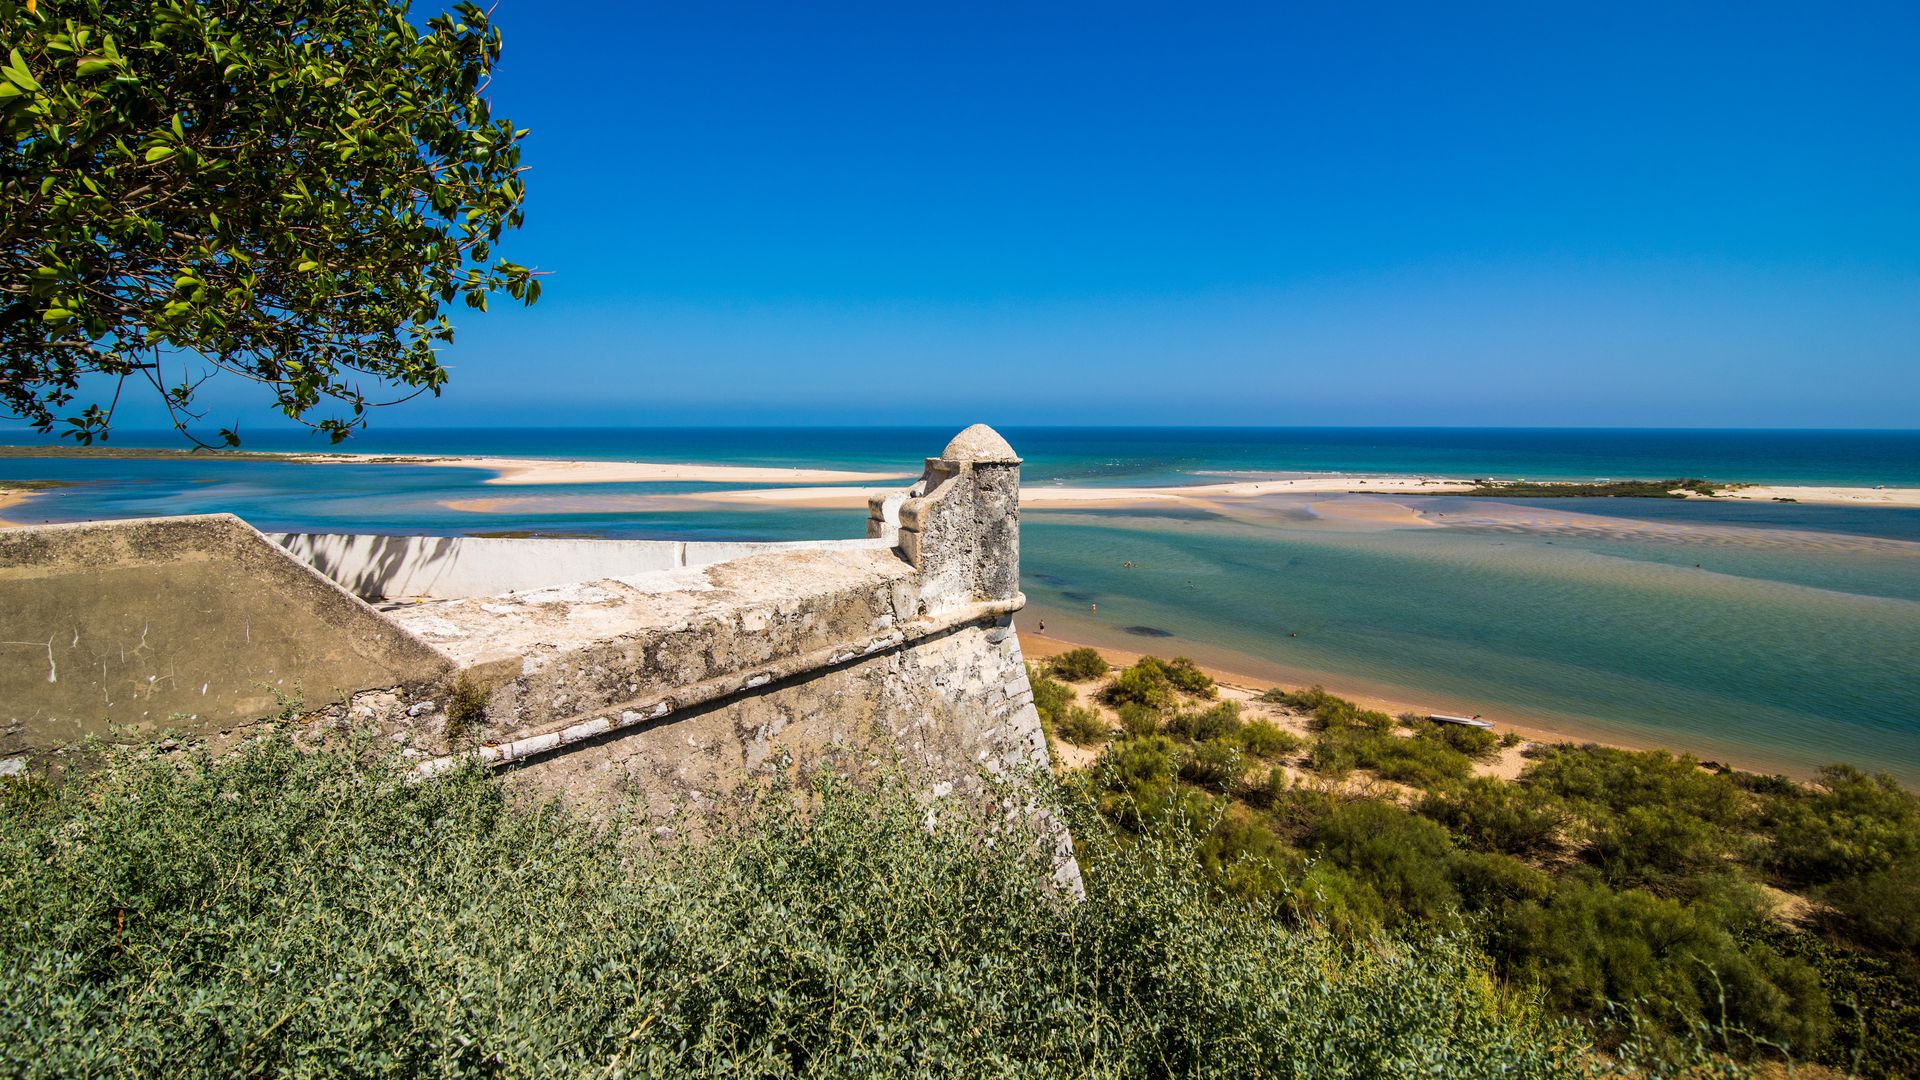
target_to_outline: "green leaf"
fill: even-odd
[[[174,148],[166,146],[153,146],[146,151],[145,160],[151,162],[162,160],[171,156],[175,153]]]
[[[10,65],[0,70],[10,82],[24,90],[37,92],[41,87],[31,74],[20,51],[16,48],[10,52]]]

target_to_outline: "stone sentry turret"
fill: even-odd
[[[930,611],[961,602],[1019,599],[1019,458],[1005,440],[988,425],[974,424],[951,440],[939,457],[926,459],[924,477],[907,495],[876,496],[870,503],[869,536],[885,537],[891,513],[897,523],[897,549],[920,572],[922,604]]]
[[[890,761],[918,775],[932,798],[985,794],[993,781],[1049,765],[1011,616],[1025,603],[1019,589],[1019,457],[993,429],[977,424],[954,437],[911,489],[871,500],[868,539],[775,544],[323,535],[264,536],[230,515],[0,530],[0,602],[9,641],[35,643],[0,672],[0,759],[13,767],[53,745],[107,729],[170,730],[224,746],[279,709],[260,685],[303,691],[314,720],[378,726],[416,756],[423,776],[468,759],[514,769],[514,780],[589,808],[639,805],[662,820],[721,804],[741,782],[780,769],[862,771]],[[455,687],[466,706],[450,716]]]

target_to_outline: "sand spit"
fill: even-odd
[[[1161,487],[1113,487],[1027,486],[1020,491],[1024,508],[1112,508],[1155,504],[1166,505],[1293,494],[1451,494],[1467,491],[1473,486],[1467,482],[1424,477],[1386,477],[1382,478],[1312,478]],[[706,502],[804,506],[832,508],[864,506],[868,497],[897,490],[883,487],[815,487],[747,490],[683,494],[675,497]]]
[[[1752,501],[1786,501],[1833,505],[1920,508],[1920,488],[1768,485],[1738,485],[1720,489],[1711,496],[1692,494],[1688,498],[1711,501],[1741,500]]]
[[[655,463],[606,460],[575,460],[470,456],[426,456],[355,454],[317,454],[300,456],[299,460],[320,464],[403,464],[483,469],[499,473],[485,483],[497,485],[528,485],[679,482],[722,483],[853,483],[906,478],[907,473],[878,473],[817,469]]]

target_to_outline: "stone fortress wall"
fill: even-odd
[[[1011,619],[1019,607],[1019,458],[993,430],[978,424],[956,436],[909,490],[872,500],[867,540],[772,544],[262,534],[230,515],[26,527],[0,532],[0,758],[10,770],[88,734],[173,732],[219,744],[241,737],[297,696],[310,723],[345,719],[387,731],[428,776],[471,756],[514,769],[514,781],[587,807],[639,804],[659,816],[717,807],[741,784],[789,765],[795,772],[904,767],[934,796],[987,797],[994,778],[1047,767],[1047,752]],[[482,715],[461,716],[455,698],[485,702]]]

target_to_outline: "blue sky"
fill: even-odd
[[[1914,427],[1920,412],[1920,12],[1916,5],[1434,4],[577,4],[500,0],[507,54],[492,93],[499,112],[528,128],[529,221],[505,253],[553,272],[537,308],[460,313],[448,395],[381,419],[386,424],[571,423],[1184,423]]]

